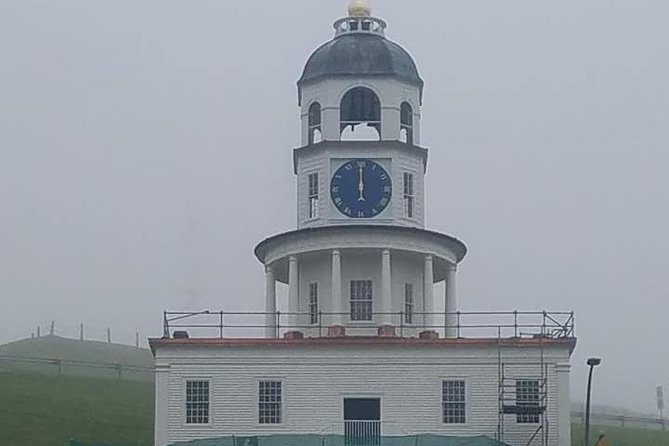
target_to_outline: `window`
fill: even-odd
[[[186,381],[186,424],[209,424],[209,381]]]
[[[308,117],[308,129],[309,133],[308,140],[309,145],[322,141],[322,117],[321,106],[318,102],[314,102],[309,108]]]
[[[318,291],[318,283],[311,283],[309,286],[309,306],[310,320],[310,324],[319,324],[319,314]]]
[[[381,104],[379,98],[373,90],[363,87],[357,87],[348,91],[342,99],[340,106],[340,131],[342,136],[342,140],[380,140],[381,130]],[[359,132],[358,126],[362,126],[363,129],[368,128],[370,132]]]
[[[371,281],[361,280],[363,281],[351,281],[350,298],[350,307],[351,321],[371,321],[373,313],[373,286]]]
[[[405,217],[410,218],[414,218],[415,210],[415,203],[414,180],[414,174],[406,172],[404,174],[404,195],[405,213]]]
[[[516,382],[516,403],[519,408],[524,407],[537,408],[533,410],[529,408],[526,413],[517,413],[517,423],[524,424],[535,424],[540,423],[539,407],[540,405],[540,384],[538,380],[520,380]]]
[[[405,285],[405,323],[409,324],[413,324],[414,314],[414,288],[413,284],[407,283]]]
[[[442,408],[443,422],[447,424],[462,424],[466,423],[466,392],[465,394],[466,385],[465,381],[459,380],[442,381]]]
[[[259,424],[282,424],[282,382],[278,381],[260,381],[259,384],[258,407],[258,420]]]
[[[319,173],[313,173],[308,176],[308,217],[309,219],[313,219],[318,218],[319,214]]]
[[[413,144],[413,111],[411,106],[408,102],[404,102],[401,106],[400,116],[401,114],[400,137],[401,141],[409,144]]]

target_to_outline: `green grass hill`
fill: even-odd
[[[153,435],[153,386],[147,382],[62,376],[49,376],[37,374],[21,374],[0,372],[0,446],[65,446],[68,441],[74,439],[95,444],[107,444],[135,446],[151,446]]]
[[[33,372],[91,377],[112,378],[121,376],[125,378],[150,381],[152,377],[153,358],[149,350],[116,344],[92,341],[82,341],[52,336],[48,336],[37,339],[27,339],[0,346],[0,371],[17,372]]]

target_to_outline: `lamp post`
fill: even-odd
[[[591,394],[592,380],[594,367],[595,367],[601,364],[601,358],[590,358],[587,360],[587,364],[590,368],[589,371],[589,375],[587,388],[586,407],[585,433],[584,442],[584,446],[590,446],[589,440],[590,441],[589,435],[590,433],[590,416]]]

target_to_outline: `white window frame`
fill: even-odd
[[[368,279],[362,279],[360,280],[351,280],[349,290],[349,317],[351,322],[356,323],[364,323],[374,321],[374,290],[373,281]],[[364,299],[354,298],[353,288],[354,284],[362,284],[369,285],[369,299]],[[358,309],[358,311],[354,313],[354,303],[356,307],[363,306],[359,304],[365,304],[369,305],[369,310],[368,312]],[[363,315],[369,314],[369,318],[361,319],[363,318],[354,318],[354,314]]]
[[[319,324],[320,320],[319,305],[319,286],[318,282],[313,282],[309,284],[309,312],[310,324],[313,325]]]
[[[537,379],[516,379],[516,404],[518,407],[525,406],[540,407],[541,403],[542,385],[541,380]],[[534,424],[541,424],[541,414],[516,414],[516,423],[525,425]],[[526,384],[527,391],[519,393],[518,389],[524,387],[520,384],[522,383]],[[534,399],[529,399],[521,398],[521,394],[524,397],[537,397]],[[535,386],[534,385],[536,382],[536,392],[529,392],[529,390],[534,390]]]
[[[307,174],[307,220],[315,220],[319,218],[320,214],[320,176],[319,172],[312,172]],[[315,183],[313,180],[315,177]]]
[[[255,390],[255,398],[254,402],[255,410],[255,426],[262,427],[270,428],[278,426],[284,426],[286,417],[285,408],[285,379],[278,377],[263,377],[256,379]],[[280,420],[278,423],[274,422],[261,422],[260,415],[261,414],[260,407],[261,402],[260,399],[261,395],[260,386],[262,382],[281,383],[281,392],[280,396],[281,400],[279,404],[280,416]]]
[[[461,377],[449,376],[441,378],[439,382],[440,408],[440,424],[444,426],[467,426],[470,422],[470,396],[471,388],[469,379]],[[465,419],[464,422],[447,422],[445,419],[445,406],[446,402],[444,400],[444,384],[447,382],[460,382],[464,383],[464,415]]]
[[[413,283],[408,283],[408,282],[404,284],[404,322],[409,325],[413,325],[416,316],[415,311],[415,287]]]
[[[184,377],[182,383],[183,395],[183,403],[182,408],[183,412],[182,419],[182,426],[192,428],[203,428],[212,426],[213,413],[212,398],[213,391],[212,390],[212,381],[211,377]],[[188,422],[188,383],[192,382],[206,382],[208,385],[208,394],[207,423],[198,423]]]
[[[416,220],[416,205],[415,182],[415,173],[406,171],[403,174],[403,195],[404,217],[412,220]]]

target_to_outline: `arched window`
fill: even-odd
[[[356,87],[347,92],[341,101],[340,110],[340,128],[342,135],[342,139],[357,140],[380,140],[381,130],[381,105],[378,96],[370,89],[363,87]],[[358,128],[363,123],[362,129],[370,130],[367,132]]]
[[[321,106],[318,102],[314,102],[309,108],[308,119],[308,144],[310,145],[322,141],[322,119]]]
[[[401,105],[401,111],[400,140],[408,144],[413,144],[413,111],[411,105],[407,102],[403,102]]]

